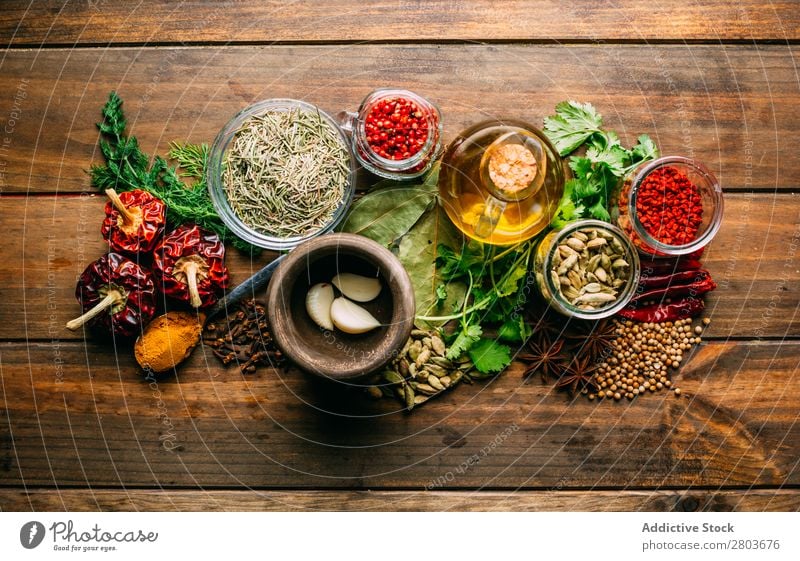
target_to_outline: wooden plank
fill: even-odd
[[[726,189],[792,189],[800,185],[800,154],[790,149],[800,128],[800,90],[793,51],[781,46],[623,45],[360,45],[312,46],[18,50],[7,51],[0,60],[0,71],[9,78],[0,82],[0,188],[5,192],[82,192],[90,189],[85,170],[98,159],[96,122],[109,91],[117,89],[125,100],[130,127],[147,153],[165,153],[171,140],[210,142],[233,114],[255,100],[280,96],[305,99],[332,113],[355,108],[373,88],[389,84],[402,85],[429,97],[442,107],[445,142],[472,124],[489,117],[516,116],[538,125],[564,98],[591,101],[605,117],[606,125],[631,144],[640,133],[651,134],[665,154],[690,154],[707,163]]]
[[[58,44],[66,45],[89,44],[215,41],[223,43],[250,42],[430,40],[532,40],[549,41],[596,40],[600,39],[645,41],[657,39],[726,41],[730,40],[797,39],[800,27],[796,5],[789,1],[762,2],[756,1],[727,2],[722,0],[689,3],[676,0],[664,0],[655,5],[644,0],[625,0],[594,2],[543,0],[533,3],[520,0],[508,0],[499,4],[490,0],[448,1],[386,0],[359,2],[351,0],[305,1],[288,3],[247,0],[222,5],[208,0],[177,5],[166,0],[147,0],[137,3],[44,1],[33,3],[16,0],[5,2],[0,21],[0,35],[7,44],[21,45]]]
[[[109,348],[93,344],[62,343],[58,351],[50,344],[2,343],[0,435],[0,471],[4,485],[148,488],[186,487],[295,489],[512,490],[707,488],[799,485],[800,427],[797,422],[799,342],[715,342],[701,345],[674,380],[684,390],[681,398],[669,393],[649,395],[629,403],[596,403],[581,397],[574,400],[535,379],[523,384],[519,365],[489,383],[461,387],[407,416],[390,400],[373,401],[354,389],[322,383],[293,370],[262,370],[246,377],[221,367],[199,349],[177,375],[148,384],[137,372],[128,350],[120,347],[118,356]]]
[[[6,197],[0,206],[0,221],[6,228],[7,242],[0,247],[0,261],[8,266],[5,282],[0,283],[0,314],[6,321],[0,322],[0,339],[74,340],[83,338],[83,334],[70,332],[63,328],[65,322],[79,314],[79,307],[74,297],[75,281],[87,264],[108,250],[99,233],[104,201],[100,196]],[[726,198],[726,215],[720,232],[703,259],[720,287],[709,295],[707,316],[714,320],[707,334],[712,337],[800,337],[800,323],[797,319],[800,300],[800,268],[797,247],[800,242],[800,198],[792,195],[760,195],[729,194]],[[228,263],[234,283],[241,282],[271,259],[273,254],[267,252],[255,260],[232,249],[228,253]]]
[[[0,511],[74,512],[121,511],[193,511],[249,511],[398,511],[402,512],[443,511],[495,512],[574,511],[661,512],[800,511],[800,494],[797,490],[639,491],[510,491],[506,492],[366,491],[284,491],[261,490],[233,491],[202,490],[194,491],[172,490],[115,490],[91,489],[27,490],[10,489],[0,490]]]

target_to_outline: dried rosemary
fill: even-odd
[[[274,111],[250,117],[241,126],[227,155],[223,173],[224,184],[229,204],[236,215],[248,226],[267,235],[282,238],[306,236],[319,230],[331,221],[345,194],[348,181],[349,159],[347,150],[337,131],[316,112],[293,109],[285,112]]]

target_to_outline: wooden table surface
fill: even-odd
[[[800,222],[799,77],[800,6],[797,1],[505,1],[439,0],[290,2],[141,0],[137,2],[5,0],[0,15],[0,124],[0,214],[5,235],[0,248],[0,510],[339,510],[800,510]],[[109,90],[117,90],[125,101],[130,129],[148,153],[165,153],[171,140],[209,142],[232,114],[253,101],[274,97],[304,98],[330,112],[354,108],[373,87],[397,84],[434,99],[443,111],[445,141],[486,116],[511,115],[538,123],[564,98],[592,102],[627,144],[640,133],[650,133],[665,154],[690,154],[707,163],[726,191],[724,223],[704,260],[720,286],[708,299],[708,336],[675,377],[685,395],[658,394],[618,404],[573,400],[536,380],[523,384],[520,364],[488,383],[462,387],[408,415],[387,400],[376,402],[314,383],[299,372],[262,370],[248,377],[224,368],[200,348],[177,374],[151,385],[141,378],[128,348],[104,346],[62,327],[79,310],[73,294],[77,274],[104,251],[99,229],[104,199],[93,192],[85,170],[99,160],[97,120]],[[269,252],[252,261],[231,249],[229,263],[234,281],[239,282],[275,256]]]

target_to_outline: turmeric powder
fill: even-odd
[[[157,373],[164,372],[172,369],[190,355],[200,338],[205,317],[201,314],[178,311],[172,311],[155,318],[148,324],[143,333],[137,340],[134,347],[135,358],[142,368]]]

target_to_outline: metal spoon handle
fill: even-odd
[[[210,320],[221,312],[226,311],[244,298],[250,297],[255,299],[256,293],[266,288],[275,270],[286,255],[285,254],[278,257],[240,284],[227,294],[225,298],[208,310],[207,317]]]

